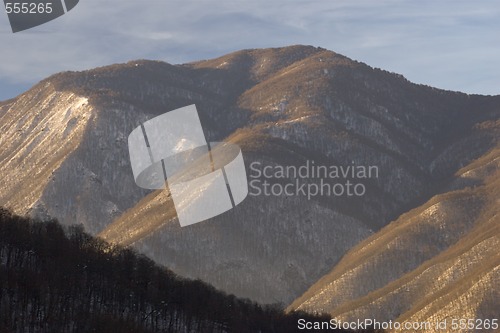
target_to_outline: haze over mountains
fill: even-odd
[[[373,68],[330,51],[305,45],[284,48],[240,51],[216,59],[175,66],[160,62],[137,61],[80,72],[57,73],[16,98],[0,103],[0,169],[3,178],[0,184],[0,205],[12,208],[16,213],[58,218],[64,224],[81,223],[90,232],[112,242],[132,246],[183,276],[199,278],[227,292],[262,302],[288,304],[311,288],[290,307],[331,313],[340,318],[375,316],[382,318],[429,318],[456,314],[465,306],[471,315],[492,316],[498,307],[498,252],[486,250],[498,247],[498,153],[500,97],[469,95],[413,84],[400,75]],[[380,177],[366,180],[366,194],[362,197],[251,196],[232,211],[202,223],[180,229],[168,191],[145,192],[134,184],[128,156],[127,136],[137,125],[162,113],[190,104],[196,104],[209,142],[224,140],[239,144],[242,149],[248,174],[250,164],[299,166],[309,161],[324,165],[353,165],[378,166]],[[451,303],[446,303],[441,295],[447,295]]]

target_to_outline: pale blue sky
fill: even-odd
[[[152,59],[178,63],[215,57],[240,49],[304,44],[324,47],[373,66],[402,74],[413,82],[426,84],[445,89],[484,94],[500,94],[500,2],[495,0],[468,1],[456,0],[344,0],[340,1],[322,0],[218,0],[139,0],[81,0],[79,5],[66,15],[42,26],[23,32],[12,34],[5,14],[0,14],[0,100],[15,96],[49,75],[63,70],[79,70],[137,59]]]

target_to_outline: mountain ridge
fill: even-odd
[[[303,295],[292,303],[289,309],[299,309],[330,313],[334,318],[345,320],[367,317],[383,320],[393,320],[415,322],[427,321],[432,322],[466,317],[481,320],[495,319],[495,309],[498,305],[500,255],[495,250],[500,242],[499,207],[498,191],[499,187],[500,152],[498,147],[459,171],[448,192],[435,196],[426,204],[402,215],[398,219],[350,250],[333,270],[322,278]],[[437,229],[435,233],[448,238],[437,242],[432,237],[420,238],[410,235],[418,233],[418,224],[426,224]],[[379,281],[367,289],[361,290],[352,288],[353,281],[370,281]],[[384,266],[377,257],[407,268],[402,272],[394,268],[384,272]],[[405,236],[420,243],[405,247],[402,240]],[[445,205],[449,205],[455,201],[455,205],[444,209]],[[400,244],[391,245],[399,238]],[[432,219],[432,214],[441,216]],[[433,328],[430,332],[439,331]],[[459,332],[467,331],[460,328]]]

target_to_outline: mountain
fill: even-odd
[[[142,60],[85,71],[60,73],[48,78],[17,98],[0,104],[0,171],[4,177],[0,186],[0,203],[18,213],[44,218],[56,217],[64,224],[82,223],[87,231],[112,243],[131,246],[182,276],[201,279],[227,292],[264,303],[290,303],[336,266],[347,251],[368,237],[375,237],[402,214],[411,212],[438,195],[446,193],[457,172],[496,147],[498,136],[494,125],[499,115],[500,97],[469,95],[413,84],[400,75],[373,68],[328,50],[307,46],[293,46],[276,49],[244,50],[215,59],[175,66],[160,62]],[[273,176],[267,179],[251,166],[299,168],[303,166],[377,167],[377,176],[359,179],[352,175],[340,180],[326,177],[325,182],[332,186],[345,181],[359,182],[366,190],[363,195],[251,195],[233,210],[204,222],[184,228],[179,226],[169,191],[144,191],[134,184],[128,154],[127,135],[146,120],[174,109],[196,103],[208,141],[234,142],[241,147],[249,178],[281,186],[299,181],[306,186],[318,185],[318,177]],[[373,288],[374,282],[368,281],[352,295],[356,297]],[[392,273],[394,279],[415,266],[417,262]],[[382,262],[390,269],[397,257]],[[449,241],[435,246],[443,250],[453,243]],[[444,230],[437,240],[448,237]]]

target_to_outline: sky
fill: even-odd
[[[445,89],[477,94],[500,95],[500,3],[496,0],[467,1],[455,0],[252,0],[81,0],[77,7],[58,19],[26,31],[12,34],[6,14],[0,12],[0,101],[18,95],[49,75],[65,70],[81,70],[138,59],[160,60],[175,64],[217,57],[241,49],[275,47],[299,44],[318,46],[331,50],[372,66],[401,74],[411,81]]]

